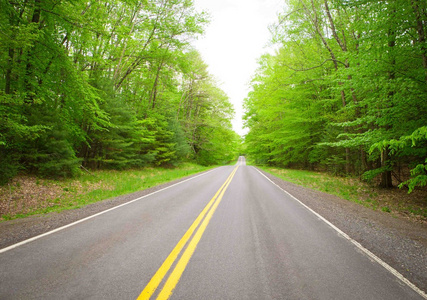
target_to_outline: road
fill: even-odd
[[[236,166],[224,166],[73,225],[20,245],[0,250],[0,299],[149,299],[229,299],[423,299],[422,295],[401,280],[316,214],[274,185],[253,167],[245,165],[244,158],[240,158]]]

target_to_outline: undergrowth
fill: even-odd
[[[64,210],[78,208],[102,200],[139,191],[212,168],[189,163],[186,163],[174,168],[146,168],[138,170],[127,170],[121,171],[107,170],[95,171],[90,173],[86,173],[74,179],[54,180],[43,179],[30,176],[18,176],[12,182],[7,185],[0,187],[0,220],[7,220],[25,217],[30,215],[57,212]]]
[[[410,195],[405,190],[396,188],[388,189],[383,189],[361,181],[357,178],[353,177],[341,177],[322,172],[316,172],[303,170],[283,169],[261,166],[260,168],[284,180],[309,188],[335,195],[341,198],[357,203],[374,210],[379,210],[396,215],[401,215],[425,221],[427,220],[427,192],[423,190],[413,191]]]

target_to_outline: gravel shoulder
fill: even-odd
[[[381,211],[375,211],[332,195],[308,189],[282,180],[268,173],[261,171],[272,181],[328,220],[398,271],[423,291],[427,292],[427,225],[391,215]],[[77,209],[43,215],[34,216],[8,221],[0,222],[0,249],[71,223],[105,210],[159,190],[200,174],[200,173],[134,193],[99,202]]]
[[[0,222],[0,249],[7,247],[25,240],[66,225],[106,210],[152,193],[193,177],[209,172],[208,170],[153,187],[133,193],[101,201],[77,209],[67,210],[41,215],[36,215],[23,218]]]
[[[375,211],[358,204],[342,199],[336,196],[302,187],[278,178],[261,170],[260,171],[276,184],[291,194],[299,200],[333,224],[380,258],[425,292],[427,291],[427,225],[424,223],[419,223],[411,220],[393,216],[388,213],[380,211]]]

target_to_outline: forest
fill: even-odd
[[[251,90],[244,102],[245,113],[244,121],[249,133],[245,136],[246,153],[257,163],[275,166],[327,171],[336,174],[358,176],[365,180],[374,181],[383,187],[406,186],[410,191],[427,184],[427,2],[419,0],[399,0],[387,1],[365,0],[286,0],[285,10],[270,28],[272,34],[271,42],[277,49],[275,54],[266,54],[259,59],[259,66],[251,82]]]
[[[235,149],[241,139],[232,129],[231,120],[235,111],[228,98],[208,71],[199,53],[189,43],[202,34],[209,18],[205,12],[196,12],[191,0],[122,0],[100,1],[44,0],[0,0],[0,184],[4,184],[20,172],[46,177],[67,177],[77,175],[80,169],[113,169],[138,168],[146,166],[173,166],[183,161],[193,161],[205,165],[226,163],[236,157]]]

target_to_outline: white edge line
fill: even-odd
[[[194,179],[205,175],[217,169],[218,168],[214,168],[214,169],[179,182],[169,186],[140,197],[129,201],[111,208],[82,219],[55,229],[28,239],[12,245],[4,248],[0,250],[0,254],[8,251],[23,245],[52,234],[62,230],[78,224],[86,221],[108,212],[124,206],[140,200],[147,197],[173,187],[180,184]]]
[[[342,236],[346,239],[352,243],[369,257],[378,263],[417,293],[424,298],[427,299],[427,294],[416,286],[395,269],[389,265],[377,256],[367,249],[360,244],[360,243],[353,239],[348,235],[318,213],[306,205],[294,196],[282,188],[271,180],[264,174],[256,168],[252,166],[258,172],[274,185],[299,203],[336,231]]]

